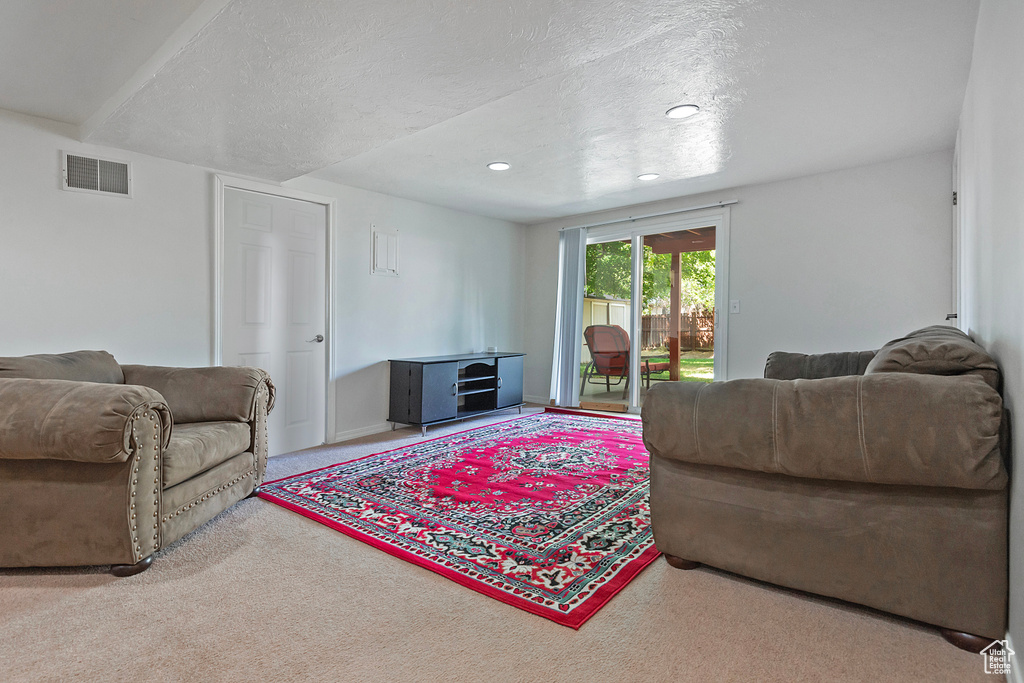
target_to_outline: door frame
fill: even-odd
[[[633,262],[632,274],[634,283],[638,281],[642,261],[638,256],[643,235],[702,227],[715,227],[715,318],[714,381],[728,380],[727,372],[729,280],[730,207],[725,205],[705,209],[693,210],[631,221],[627,224],[620,222],[589,228],[586,235],[586,245],[620,239],[631,239]],[[639,378],[639,336],[636,332],[641,326],[641,288],[631,287],[630,377]],[[640,381],[634,381],[630,383],[628,411],[638,412]],[[582,330],[577,330],[578,345],[582,345]]]
[[[964,201],[961,170],[961,132],[958,128],[956,136],[953,157],[952,180],[954,200],[952,210],[951,258],[952,264],[951,313],[956,315],[953,325],[967,333],[969,325],[964,316],[965,307],[963,297],[966,290],[964,279],[967,270],[964,261],[966,254],[963,231],[964,219]]]
[[[336,415],[336,398],[332,379],[335,375],[336,353],[334,341],[334,291],[336,279],[336,261],[333,253],[336,234],[336,198],[283,187],[279,185],[218,174],[214,174],[214,225],[213,258],[212,364],[218,366],[223,365],[223,303],[225,240],[225,192],[230,189],[240,190],[307,202],[324,206],[326,211],[326,253],[325,332],[327,347],[325,389],[325,426],[324,443],[333,443],[335,439]]]

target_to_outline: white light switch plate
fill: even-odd
[[[731,314],[736,314],[740,313],[740,300],[734,299],[729,301],[729,310]]]

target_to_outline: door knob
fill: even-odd
[[[324,340],[324,336],[321,334],[317,334],[313,339],[307,340],[305,341],[308,343],[322,343]]]

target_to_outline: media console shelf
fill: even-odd
[[[390,395],[389,420],[394,430],[397,424],[419,425],[424,436],[428,426],[517,407],[521,410],[523,401],[523,353],[500,352],[453,355],[390,360]]]

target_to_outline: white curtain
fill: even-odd
[[[556,405],[565,407],[579,405],[579,372],[582,338],[581,326],[585,280],[586,227],[561,230],[559,245],[559,278],[551,388],[551,395]]]

